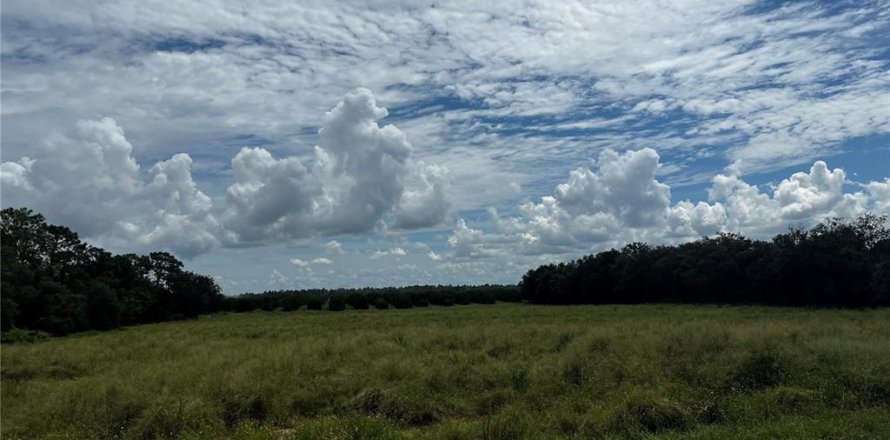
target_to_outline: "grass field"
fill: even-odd
[[[653,306],[542,306],[499,304],[401,310],[264,312],[204,316],[197,320],[157,324],[25,344],[2,345],[2,438],[134,438],[345,439],[376,438],[491,439],[605,438],[757,438],[860,439],[890,438],[890,309],[859,311],[813,310],[748,307]]]

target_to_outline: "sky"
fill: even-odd
[[[890,1],[754,1],[750,0],[566,1],[310,1],[6,0],[0,7],[0,115],[0,201],[3,207],[28,207],[45,215],[49,222],[69,226],[88,242],[118,253],[166,250],[184,260],[187,269],[213,276],[227,294],[265,290],[427,284],[516,283],[528,269],[639,241],[672,244],[730,231],[761,239],[832,217],[854,217],[867,212],[890,215]]]

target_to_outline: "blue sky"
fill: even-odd
[[[890,1],[810,2],[676,0],[620,2],[531,1],[492,5],[475,2],[302,2],[209,0],[184,4],[167,1],[33,1],[4,1],[2,16],[2,206],[29,206],[56,222],[71,226],[89,241],[118,252],[172,251],[184,259],[189,269],[214,275],[227,293],[283,288],[456,283],[515,282],[529,268],[637,241],[676,243],[723,231],[765,238],[792,225],[809,225],[828,217],[890,212]]]

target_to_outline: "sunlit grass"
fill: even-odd
[[[2,438],[155,438],[159,437],[268,439],[439,438],[457,439],[558,438],[878,438],[890,436],[890,310],[847,311],[736,307],[664,306],[540,306],[502,304],[401,310],[264,312],[205,316],[195,321],[171,322],[25,344],[2,345]]]

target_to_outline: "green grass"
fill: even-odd
[[[680,438],[708,439],[743,438],[873,439],[890,437],[890,309],[859,311],[813,310],[748,307],[653,306],[540,306],[500,304],[400,310],[264,312],[204,316],[198,320],[147,325],[113,331],[2,346],[2,410],[0,418],[3,439],[44,438],[333,439],[417,439]]]

